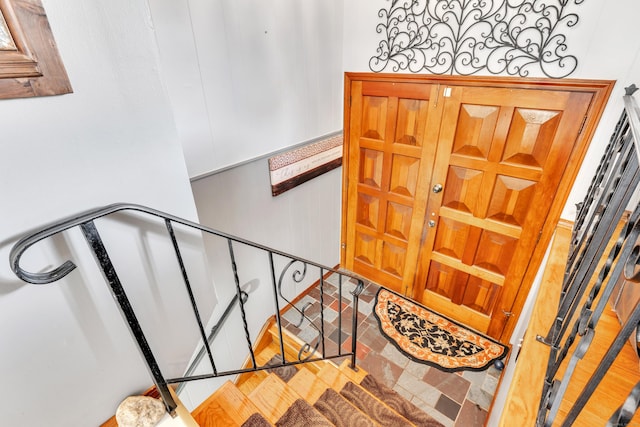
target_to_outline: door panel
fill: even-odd
[[[348,210],[348,215],[353,215],[353,220],[346,221],[346,268],[363,275],[396,291],[404,293],[412,286],[422,234],[427,196],[426,187],[429,181],[429,166],[435,152],[435,145],[442,108],[435,108],[429,100],[437,91],[437,85],[413,84],[393,84],[369,82],[354,82],[351,88],[351,111],[358,114],[352,114],[349,136],[349,154],[353,160],[349,166],[348,181],[348,205],[354,207]]]
[[[506,320],[504,313],[509,311],[552,203],[554,194],[567,164],[575,141],[591,100],[591,94],[558,91],[517,89],[493,89],[452,87],[450,97],[446,99],[431,185],[440,184],[443,188],[441,193],[430,193],[426,215],[436,223],[426,237],[420,257],[421,263],[416,279],[414,297],[428,306],[457,319],[466,319],[466,324],[498,337]]]
[[[510,336],[551,237],[591,137],[614,83],[610,81],[564,80],[354,73],[347,73],[345,89],[345,159],[343,166],[342,266],[396,291],[412,297],[433,309],[495,337],[506,339]]]

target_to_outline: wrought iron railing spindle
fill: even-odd
[[[183,279],[188,296],[200,334],[206,352],[211,366],[214,373],[217,373],[217,369],[214,360],[213,356],[202,321],[197,304],[189,278],[179,246],[173,227],[169,219],[165,219],[165,224],[170,237]]]
[[[640,325],[640,302],[638,302],[628,318],[624,320],[621,329],[593,372],[587,383],[583,384],[576,401],[561,411],[563,399],[584,359],[590,353],[599,322],[623,275],[628,282],[640,283],[640,274],[636,274],[640,251],[640,204],[636,205],[606,256],[604,252],[633,197],[637,195],[640,179],[639,149],[640,143],[640,113],[632,96],[637,88],[629,87],[624,98],[625,110],[618,122],[584,200],[578,211],[574,226],[557,315],[546,336],[539,336],[537,340],[551,346],[536,425],[547,427],[559,423],[563,426],[573,425],[589,400],[599,386],[625,344]],[[626,402],[612,415],[608,425],[624,426],[630,421],[638,407],[640,388],[636,385]],[[562,378],[557,377],[563,365]]]

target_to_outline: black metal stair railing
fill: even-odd
[[[178,406],[169,389],[169,384],[182,384],[187,382],[299,364],[313,361],[349,357],[352,369],[356,369],[356,360],[359,296],[365,287],[363,281],[355,276],[261,245],[218,231],[194,222],[143,206],[123,203],[106,206],[62,220],[25,237],[16,243],[10,252],[10,265],[15,274],[24,281],[34,284],[47,284],[60,280],[77,267],[70,259],[50,271],[34,273],[23,269],[20,264],[21,258],[27,249],[40,241],[74,228],[79,228],[90,247],[95,258],[144,359],[157,390],[168,412],[173,415]],[[95,223],[97,219],[111,215],[118,212],[128,212],[141,213],[163,221],[171,241],[198,329],[201,345],[195,357],[183,376],[175,378],[165,378],[138,318]],[[196,299],[174,227],[177,224],[201,232],[205,235],[226,240],[234,280],[235,294],[217,324],[207,333]],[[247,246],[267,257],[271,277],[263,279],[271,281],[271,292],[275,306],[275,318],[280,338],[280,363],[258,366],[248,323],[246,309],[248,295],[241,287],[236,253],[238,245]],[[217,367],[212,346],[213,340],[225,323],[229,314],[237,305],[240,312],[247,348],[247,359],[251,361],[250,367],[222,370]],[[340,345],[330,351],[325,341],[325,278],[331,274],[337,274],[339,301],[343,301],[343,292],[351,293],[351,319],[344,319],[342,305],[338,304],[338,344],[348,335],[352,336],[349,352]],[[300,349],[296,360],[289,360],[285,354],[282,312],[292,308],[299,316],[299,326],[303,322],[316,332],[314,340],[306,340]],[[312,267],[318,274],[316,282],[319,288],[320,303],[319,318],[313,319],[307,315],[309,304],[298,307],[293,302],[293,297],[285,295],[283,285],[288,278],[298,285],[309,279]],[[194,375],[195,368],[203,360],[209,361],[210,373]],[[351,290],[345,292],[348,283]]]
[[[636,332],[636,344],[640,339],[637,333],[640,323],[640,302],[636,305],[590,378],[581,390],[578,398],[566,411],[564,418],[560,419],[560,407],[573,375],[590,349],[598,323],[621,277],[631,282],[640,283],[640,275],[636,270],[640,260],[640,204],[636,205],[606,256],[605,251],[615,232],[616,228],[637,192],[640,181],[640,171],[638,150],[640,142],[640,115],[632,94],[637,90],[633,84],[627,89],[624,98],[625,108],[617,124],[584,200],[578,207],[557,313],[555,318],[546,336],[537,336],[538,341],[550,346],[550,351],[536,424],[541,427],[555,425],[569,426],[574,423],[612,365],[628,339]],[[629,398],[611,417],[608,425],[625,426],[633,416],[640,402],[640,387],[636,386],[630,392]],[[557,375],[562,364],[565,373]]]

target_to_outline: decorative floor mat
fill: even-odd
[[[508,351],[507,347],[491,338],[470,329],[430,310],[387,289],[381,287],[376,296],[374,307],[374,314],[382,334],[402,352],[414,361],[427,364],[448,372],[464,370],[485,370],[495,361],[504,358]]]

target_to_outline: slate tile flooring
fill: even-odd
[[[374,299],[379,286],[367,282],[359,303],[357,364],[448,427],[468,427],[483,426],[500,378],[501,373],[492,366],[485,371],[465,371],[453,373],[444,372],[430,366],[412,361],[406,357],[380,334],[377,322],[372,312]],[[333,275],[325,280],[323,297],[324,309],[325,346],[327,354],[336,354],[339,335],[338,326],[338,275]],[[317,331],[304,322],[297,326],[300,316],[296,311],[290,309],[283,316],[283,326],[309,343],[315,344],[318,335]],[[341,335],[342,348],[349,352],[351,344],[350,332],[351,328],[351,318],[350,293],[355,287],[355,282],[343,281],[343,300],[342,329],[347,332]],[[295,305],[299,308],[310,304],[304,313],[319,326],[320,310],[320,296],[319,287],[315,287]]]

